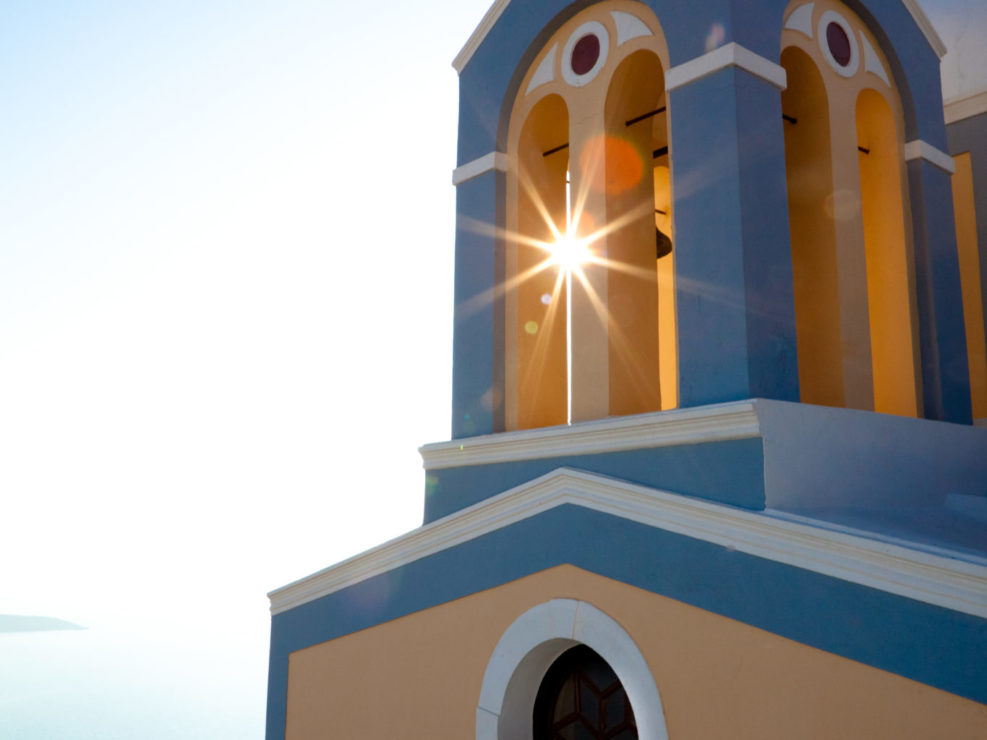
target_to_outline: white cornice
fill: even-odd
[[[492,170],[506,172],[509,167],[509,159],[505,153],[493,151],[458,167],[453,172],[452,179],[453,185],[457,186],[467,181]]]
[[[580,454],[589,454],[746,438],[758,436],[759,430],[755,400],[729,403],[589,421],[571,425],[525,430],[473,437],[425,445],[419,449],[426,470]]]
[[[987,86],[945,101],[944,106],[944,116],[946,125],[980,114],[987,113]]]
[[[736,43],[731,42],[707,53],[671,68],[666,72],[665,87],[670,91],[700,79],[730,66],[736,66],[751,74],[768,82],[783,91],[787,85],[787,76],[784,68]]]
[[[951,156],[935,147],[923,140],[918,139],[905,143],[904,147],[905,161],[911,161],[917,159],[923,159],[943,170],[951,175],[955,173],[955,162]]]
[[[461,74],[466,65],[486,36],[506,9],[511,0],[496,0],[488,10],[461,50],[454,59],[452,65],[457,72]]]
[[[931,22],[919,4],[918,0],[902,0],[903,4],[907,9],[932,48],[940,60],[946,54],[947,48]]]
[[[562,468],[429,524],[371,550],[269,593],[272,613],[277,614],[562,505],[573,504],[792,566],[987,619],[987,564],[983,561],[961,560],[899,546],[889,543],[691,498],[577,470]]]

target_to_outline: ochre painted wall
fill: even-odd
[[[501,635],[514,620],[531,607],[554,598],[574,598],[591,603],[614,618],[631,635],[649,663],[660,693],[670,738],[694,740],[732,738],[862,738],[875,739],[987,738],[987,707],[889,673],[794,642],[720,616],[565,565],[291,654],[289,664],[286,738],[290,740],[337,738],[467,739],[475,736],[475,712],[486,665]]]

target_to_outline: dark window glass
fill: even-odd
[[[585,646],[577,646],[563,653],[550,667],[541,684],[535,703],[533,733],[535,740],[634,740],[638,737],[633,712],[622,685],[610,666],[593,650]]]

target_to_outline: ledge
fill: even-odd
[[[534,459],[564,455],[590,454],[748,438],[760,435],[755,400],[604,419],[562,426],[525,430],[460,439],[425,445],[419,449],[426,470]]]

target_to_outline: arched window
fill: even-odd
[[[637,740],[638,735],[632,707],[622,684],[612,669],[600,656],[587,646],[581,645],[566,651],[551,665],[542,682],[535,703],[533,722],[533,740],[581,739],[590,740]]]
[[[788,86],[782,96],[784,120],[800,385],[803,402],[867,409],[910,416],[919,414],[918,348],[910,215],[904,165],[903,118],[900,99],[877,40],[854,13],[835,0],[794,1],[789,5],[783,30],[781,63],[788,75]]]
[[[505,428],[522,429],[670,408],[677,406],[677,386],[672,243],[671,184],[663,69],[668,65],[662,29],[643,6],[629,13],[626,5],[603,3],[581,12],[562,25],[543,47],[523,77],[511,111],[508,133],[507,223],[504,274],[505,296]]]

